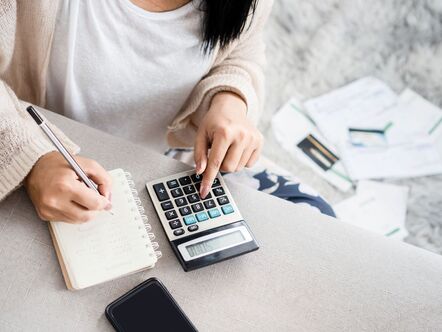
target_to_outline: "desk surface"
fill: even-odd
[[[132,173],[163,256],[154,269],[76,292],[66,290],[54,252],[46,224],[38,219],[28,198],[21,188],[0,204],[0,330],[65,331],[103,331],[112,330],[104,315],[104,309],[107,304],[147,278],[154,276],[161,279],[200,331],[302,331],[384,330],[397,331],[437,330],[442,326],[442,257],[412,246],[375,235],[320,215],[313,210],[286,202],[233,183],[229,186],[244,216],[262,246],[259,251],[192,272],[184,272],[171,250],[144,187],[145,181],[187,169],[184,165],[143,148],[105,134],[54,114],[46,115],[82,147],[82,154],[97,159],[108,169],[121,167]]]

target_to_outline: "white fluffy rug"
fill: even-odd
[[[266,30],[268,62],[267,75],[267,105],[262,118],[261,127],[267,139],[265,153],[270,158],[300,177],[319,191],[333,204],[346,197],[317,176],[309,169],[301,165],[278,146],[271,132],[270,121],[273,112],[292,96],[311,97],[321,94],[364,76],[373,75],[385,81],[399,93],[404,87],[410,87],[434,103],[442,107],[442,0],[324,0],[320,1],[300,0],[276,0],[273,12]],[[405,241],[442,254],[442,175],[430,177],[389,181],[411,187],[406,226],[411,234]]]

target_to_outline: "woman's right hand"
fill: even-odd
[[[93,180],[98,186],[98,190],[103,196],[99,195],[93,190],[87,187],[78,177],[59,152],[50,152],[39,159],[25,180],[24,184],[40,218],[44,220],[57,221],[63,221],[71,223],[83,223],[89,221],[93,218],[97,211],[104,210],[110,210],[112,207],[110,202],[111,194],[111,178],[104,168],[95,161],[81,157],[74,157],[91,180]]]

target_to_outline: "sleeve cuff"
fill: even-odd
[[[8,166],[0,171],[0,201],[4,199],[7,195],[20,186],[25,177],[27,176],[40,157],[49,152],[56,150],[56,149],[50,142],[43,138],[31,142],[22,149],[14,158]]]

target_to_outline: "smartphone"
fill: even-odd
[[[162,283],[157,278],[150,278],[139,285],[107,306],[105,312],[106,316],[117,332],[159,331],[174,331],[193,332],[197,330]]]

